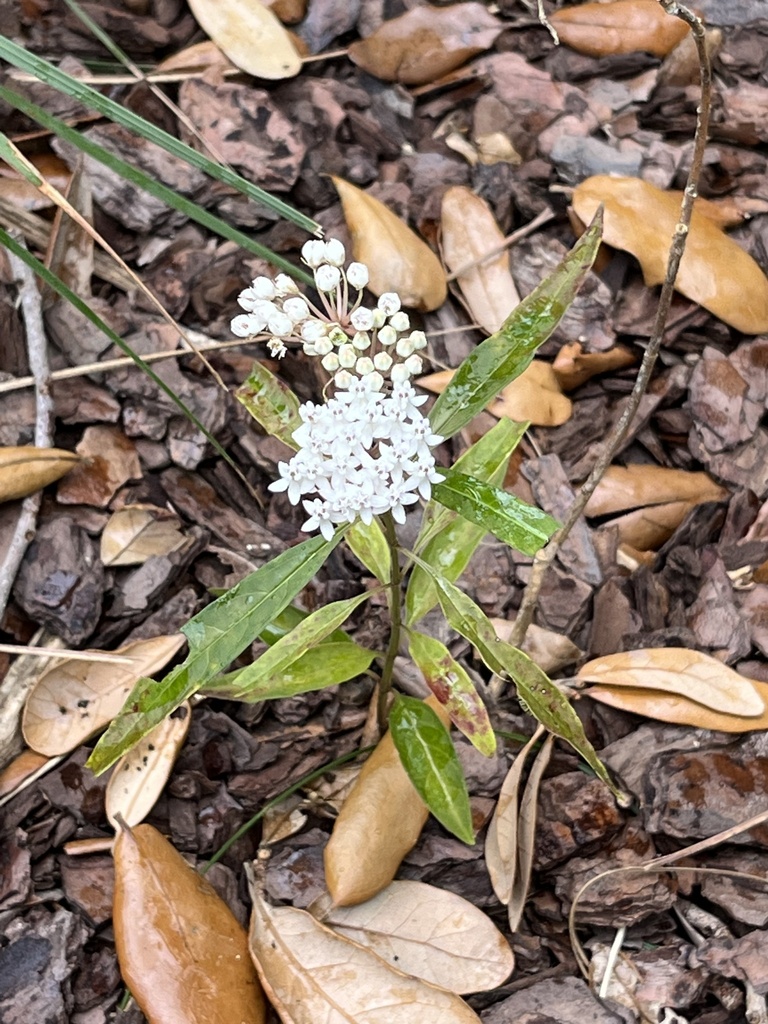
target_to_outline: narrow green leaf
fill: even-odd
[[[7,231],[0,227],[0,243],[16,255],[59,295],[68,301],[131,359],[173,402],[206,438],[226,462],[237,469],[233,459],[218,441],[160,376],[78,296],[24,247],[19,244]]]
[[[486,708],[468,674],[440,641],[421,633],[413,631],[410,636],[409,648],[411,656],[423,675],[431,691],[445,708],[453,723],[484,756],[492,756],[497,749],[496,737]]]
[[[344,641],[328,638],[300,657],[281,674],[279,681],[279,688],[265,696],[256,691],[243,694],[238,678],[244,670],[240,670],[218,677],[210,684],[202,688],[201,692],[206,695],[252,703],[261,700],[295,695],[340,684],[356,677],[367,671],[378,652],[362,647],[348,637]]]
[[[128,109],[121,106],[81,81],[63,72],[53,64],[28,51],[8,38],[0,35],[0,57],[19,69],[26,71],[58,91],[76,99],[86,106],[159,146],[167,152],[204,171],[212,177],[229,185],[293,223],[312,233],[318,233],[321,229],[318,223],[250,182],[230,169],[210,159]]]
[[[600,779],[606,783],[617,797],[621,798],[593,747],[585,735],[582,724],[570,703],[557,687],[536,664],[521,651],[498,638],[492,624],[472,599],[449,581],[435,575],[435,582],[441,607],[450,625],[476,647],[483,661],[493,672],[510,678],[514,681],[519,697],[533,716],[550,731],[570,744],[594,770]]]
[[[392,738],[404,768],[414,786],[430,811],[445,828],[469,845],[474,845],[475,839],[468,793],[462,769],[449,734],[434,711],[426,703],[414,698],[398,695],[391,709],[389,723]]]
[[[433,494],[438,501],[480,526],[517,550],[533,556],[549,539],[558,527],[557,521],[543,511],[502,490],[469,475],[454,470],[447,471],[444,480],[433,487]]]
[[[293,440],[293,433],[302,423],[299,413],[299,400],[290,388],[261,363],[256,361],[250,374],[243,383],[235,392],[235,396],[254,418],[267,432],[295,450],[299,447]]]
[[[517,306],[499,330],[483,342],[465,359],[431,410],[429,420],[435,432],[445,437],[451,437],[477,414],[508,384],[527,368],[539,346],[547,340],[570,305],[594,262],[602,235],[602,213],[600,210],[588,229],[554,272],[537,286],[535,290]]]
[[[200,206],[147,174],[142,170],[126,162],[19,94],[0,84],[0,97],[47,129],[110,169],[123,178],[220,236],[230,240],[308,284],[313,284],[313,278],[305,271]],[[9,160],[3,151],[2,158]]]
[[[458,579],[487,530],[466,519],[434,500],[430,500],[427,505],[422,526],[414,548],[425,563],[436,568],[443,576],[451,580]],[[460,457],[453,468],[498,485],[503,482],[510,456],[525,432],[526,424],[519,424],[507,419],[502,419]],[[406,624],[411,625],[429,611],[437,602],[437,595],[430,574],[416,564],[411,574],[406,593]]]
[[[370,524],[366,525],[359,520],[354,523],[344,537],[352,551],[362,564],[384,585],[389,584],[391,577],[391,558],[389,546],[378,520],[374,518]]]
[[[371,596],[371,592],[365,592],[350,599],[334,602],[313,612],[288,633],[279,639],[253,663],[240,671],[233,697],[251,702],[295,695],[297,691],[287,684],[285,674],[295,662],[342,624],[357,607]],[[309,689],[316,690],[328,685],[321,670]]]
[[[342,527],[328,543],[319,535],[287,550],[246,578],[191,619],[182,629],[189,642],[190,652],[186,660],[159,682],[144,678],[137,682],[119,715],[114,719],[89,758],[88,765],[97,775],[105,770],[169,714],[234,660],[314,576],[343,535]]]
[[[38,188],[43,182],[43,178],[29,162],[19,156],[18,150],[10,141],[4,133],[0,132],[0,158],[11,167],[28,182]]]

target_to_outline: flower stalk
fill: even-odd
[[[400,551],[398,544],[394,519],[391,512],[386,512],[380,517],[390,552],[390,580],[388,598],[391,628],[390,637],[378,686],[377,716],[379,728],[382,734],[386,728],[388,717],[388,699],[392,684],[395,659],[399,649],[402,624],[402,595],[401,591],[402,577],[399,557]]]

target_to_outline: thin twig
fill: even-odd
[[[31,657],[40,657],[49,660],[59,659],[76,660],[94,663],[106,663],[132,665],[137,659],[103,651],[84,651],[64,649],[57,651],[53,657],[50,650],[43,647],[24,645],[0,643],[0,652],[8,654],[12,656],[27,655]]]
[[[501,243],[477,258],[464,264],[446,276],[446,280],[450,283],[470,270],[505,251],[530,234],[540,226],[554,219],[554,213],[550,210],[544,209],[531,221],[504,238]]]
[[[383,734],[387,724],[388,697],[391,687],[395,661],[399,648],[402,624],[401,590],[402,576],[399,558],[399,550],[395,526],[391,512],[386,512],[381,517],[390,553],[391,564],[389,590],[389,604],[391,632],[378,689],[377,714],[379,729]]]
[[[54,418],[53,400],[50,389],[50,375],[47,350],[47,340],[44,327],[41,296],[34,273],[24,262],[9,251],[7,254],[12,272],[19,288],[19,300],[25,324],[28,358],[35,385],[36,411],[34,442],[37,448],[51,448]],[[24,498],[16,525],[0,571],[0,619],[4,613],[13,584],[27,548],[34,535],[37,517],[42,498],[42,489]]]
[[[587,480],[583,485],[563,524],[548,544],[535,558],[530,579],[510,637],[512,645],[520,646],[531,623],[545,574],[571,530],[582,514],[589,499],[623,443],[648,385],[663,337],[679,266],[684,252],[707,139],[711,100],[711,70],[703,22],[687,8],[671,0],[658,0],[668,13],[676,15],[690,25],[699,56],[701,88],[692,161],[685,189],[680,215],[670,249],[666,274],[662,288],[651,338],[626,407]],[[493,679],[492,692],[498,697],[506,684],[501,680]]]

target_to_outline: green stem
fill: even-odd
[[[402,621],[402,602],[401,589],[402,577],[399,559],[399,551],[394,521],[390,511],[380,516],[390,551],[390,560],[389,607],[391,623],[391,632],[379,685],[377,712],[379,728],[383,732],[387,725],[388,713],[388,698],[391,687],[395,660],[399,649]]]

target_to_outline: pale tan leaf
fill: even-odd
[[[10,501],[25,497],[41,489],[59,479],[81,462],[80,456],[73,452],[52,448],[37,448],[32,446],[0,447],[0,502]]]
[[[598,685],[584,690],[584,695],[612,707],[666,722],[731,733],[768,730],[768,710],[756,717],[747,717],[715,711],[683,696],[632,686],[602,686]],[[757,680],[752,680],[755,690],[768,709],[768,684]]]
[[[263,816],[261,846],[269,845],[279,842],[301,831],[309,818],[302,808],[305,802],[302,796],[295,794],[269,808]]]
[[[115,885],[113,918],[116,948],[122,976],[150,1024],[264,1024],[266,1017],[265,1000],[249,955],[248,936],[227,905],[204,878],[200,876],[156,829],[143,823],[132,830],[121,828],[114,843]]]
[[[92,297],[91,282],[94,265],[94,241],[90,234],[61,208],[57,207],[48,243],[45,266],[80,298],[88,300]],[[89,224],[93,223],[92,185],[90,176],[85,169],[83,154],[77,160],[65,195],[72,207],[80,213]],[[46,284],[42,291],[43,301],[45,309],[58,299],[52,287]]]
[[[465,63],[475,55],[491,46],[504,27],[481,2],[463,2],[444,7],[426,5],[415,7],[400,16],[387,20],[367,38],[351,43],[348,52],[351,60],[370,74],[386,81],[395,81],[409,85],[418,85],[433,81]]]
[[[143,564],[151,556],[167,555],[184,544],[184,538],[179,529],[179,520],[174,516],[154,506],[138,505],[128,505],[112,514],[103,531],[100,544],[101,560],[105,566],[121,566]]]
[[[407,225],[380,201],[341,178],[331,177],[340,197],[346,222],[353,241],[354,258],[368,267],[370,276],[369,287],[376,296],[392,291],[399,295],[404,307],[424,311],[435,310],[443,304],[448,293],[444,271],[436,255]]]
[[[663,58],[691,31],[684,21],[666,13],[657,0],[616,0],[611,3],[593,2],[561,8],[548,16],[561,41],[579,52],[596,57],[644,51]]]
[[[578,679],[612,687],[625,686],[664,691],[669,694],[677,694],[719,712],[750,717],[762,716],[765,712],[765,705],[752,680],[740,675],[716,659],[703,653],[682,648],[652,648],[614,654],[595,659],[584,665],[577,674]]]
[[[696,503],[721,500],[729,493],[705,473],[650,465],[634,464],[627,466],[609,466],[587,504],[585,514],[589,516],[600,517],[624,510],[681,501]]]
[[[211,40],[204,40],[167,57],[155,67],[153,74],[159,74],[176,72],[183,73],[195,72],[200,73],[212,68],[224,71],[235,68],[218,46]]]
[[[394,881],[375,898],[359,906],[346,908],[334,907],[328,896],[323,907],[311,907],[313,914],[339,934],[371,950],[386,962],[402,972],[458,994],[495,989],[506,981],[514,967],[514,957],[508,943],[487,915],[456,894],[416,881]]]
[[[496,333],[521,300],[509,270],[509,256],[506,250],[484,259],[487,253],[504,244],[504,237],[487,202],[464,185],[448,188],[443,198],[441,216],[443,258],[449,270],[459,274],[456,279],[471,315],[489,334]],[[474,265],[462,272],[469,263]]]
[[[551,758],[555,736],[550,733],[537,753],[524,789],[520,805],[517,841],[517,869],[515,873],[508,908],[508,919],[511,932],[517,931],[522,918],[528,895],[533,867],[539,792],[542,778]]]
[[[609,526],[617,530],[619,539],[622,545],[640,552],[657,550],[669,539],[688,513],[694,506],[693,502],[680,501],[659,505],[653,505],[631,511],[610,521]]]
[[[289,34],[274,14],[258,0],[190,0],[189,6],[198,24],[232,62],[243,71],[262,79],[277,80],[296,76],[301,68],[301,58]]]
[[[583,654],[580,648],[566,636],[532,623],[527,629],[525,638],[520,647],[544,672],[550,675],[580,660]],[[499,638],[505,641],[509,641],[515,621],[492,617],[490,620]]]
[[[0,771],[0,798],[12,793],[30,777],[43,768],[48,763],[49,758],[27,748],[20,753]]]
[[[107,817],[114,829],[118,830],[118,816],[125,825],[132,827],[139,824],[151,810],[162,793],[188,732],[191,719],[191,706],[185,701],[174,713],[163,720],[135,746],[117,762],[106,789],[105,806]]]
[[[721,231],[710,218],[694,208],[684,253],[675,284],[678,291],[730,325],[747,334],[758,334],[768,331],[768,279],[755,261],[740,246]],[[597,175],[575,187],[572,198],[573,209],[582,222],[589,223],[600,205],[604,204],[604,223],[603,242],[629,252],[639,261],[647,286],[659,285],[664,279],[670,242],[678,222],[682,196],[681,192],[663,191],[638,178]]]
[[[337,934],[317,921],[310,913],[291,907],[270,907],[252,885],[253,912],[251,921],[250,948],[266,994],[285,1024],[415,1024],[478,1024],[479,1019],[459,996],[410,977],[391,967],[372,952]]]
[[[618,345],[604,352],[584,353],[581,343],[575,342],[563,346],[552,363],[552,368],[563,391],[573,390],[597,374],[625,368],[637,362],[635,355],[626,347]]]
[[[48,756],[67,753],[106,726],[116,716],[136,681],[143,676],[150,676],[162,668],[180,649],[186,641],[182,633],[129,643],[115,653],[133,658],[134,663],[130,666],[69,660],[62,661],[43,672],[27,699],[22,720],[22,730],[26,741],[32,749]]]

